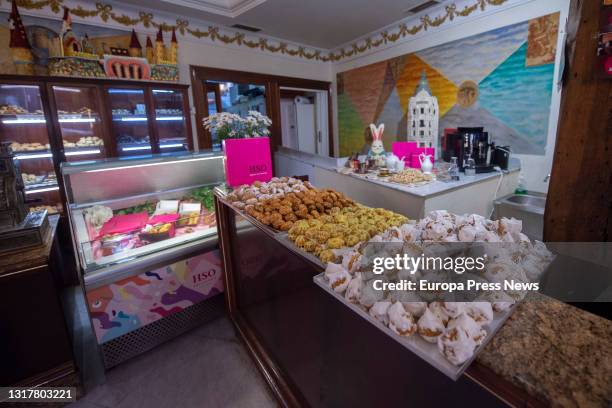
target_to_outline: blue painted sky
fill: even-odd
[[[479,84],[479,104],[498,118],[511,128],[516,130],[531,143],[542,148],[546,145],[549,114],[551,101],[554,70],[554,64],[549,64],[531,67],[525,67],[527,43],[524,44]]]
[[[421,58],[458,86],[465,80],[471,80],[478,83],[519,48],[527,40],[528,30],[528,21],[504,27],[463,39],[436,46],[416,53]]]

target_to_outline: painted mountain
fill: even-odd
[[[498,145],[510,145],[515,153],[541,155],[545,153],[549,121],[559,20],[559,12],[391,59],[338,74],[338,111],[340,154],[344,155],[363,150],[366,136],[365,128],[370,123],[386,123],[384,140],[387,150],[393,141],[407,139],[407,120],[406,115],[409,99],[413,95],[422,72],[425,71],[433,94],[437,97],[440,109],[440,130],[462,126],[484,126]]]

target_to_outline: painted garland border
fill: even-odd
[[[445,6],[445,13],[434,18],[428,15],[422,16],[417,24],[410,27],[405,23],[401,23],[391,32],[385,30],[375,35],[354,43],[350,47],[328,52],[317,50],[309,50],[303,46],[295,46],[281,41],[277,42],[263,37],[248,38],[245,33],[237,32],[230,34],[222,33],[220,27],[208,26],[206,30],[189,27],[189,20],[177,19],[174,25],[163,22],[157,22],[152,13],[139,12],[138,17],[131,17],[125,14],[119,14],[113,11],[112,5],[99,2],[91,9],[87,9],[80,5],[70,9],[71,14],[84,19],[98,17],[105,22],[112,20],[127,27],[133,27],[141,23],[145,28],[160,28],[164,31],[170,31],[174,28],[182,35],[190,35],[198,39],[207,38],[214,42],[218,41],[224,44],[231,44],[295,57],[324,62],[335,62],[352,57],[383,45],[396,42],[410,35],[414,35],[431,27],[435,28],[458,17],[466,17],[479,9],[483,12],[489,6],[501,6],[509,0],[477,0],[472,4],[459,9],[455,3]],[[48,7],[55,14],[62,12],[63,0],[17,0],[17,5],[21,8],[29,10],[40,10]]]

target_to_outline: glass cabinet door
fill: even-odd
[[[160,153],[164,153],[190,150],[186,121],[186,115],[189,112],[184,112],[184,99],[185,95],[181,90],[165,89],[153,89],[152,91],[156,120],[156,125],[158,133]]]
[[[152,150],[146,104],[145,90],[137,88],[122,88],[115,87],[107,89],[108,97],[112,114],[113,136],[115,140],[117,148],[117,155],[121,157],[130,156],[138,156],[151,154]]]
[[[52,89],[56,103],[59,126],[65,154],[67,161],[78,161],[88,159],[98,159],[106,157],[104,135],[100,114],[98,92],[95,87],[89,87],[54,85]]]
[[[12,143],[11,147],[15,155],[15,161],[20,170],[25,186],[26,202],[30,208],[41,209],[47,209],[50,214],[59,212],[62,208],[58,184],[53,161],[45,115],[43,111],[40,89],[39,85],[8,84],[0,84],[0,140]]]

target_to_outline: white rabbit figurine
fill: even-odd
[[[385,152],[384,145],[382,139],[384,128],[384,123],[381,123],[377,128],[374,123],[369,125],[373,140],[370,148],[369,155],[370,156],[375,159],[378,166],[384,166],[385,162]]]

